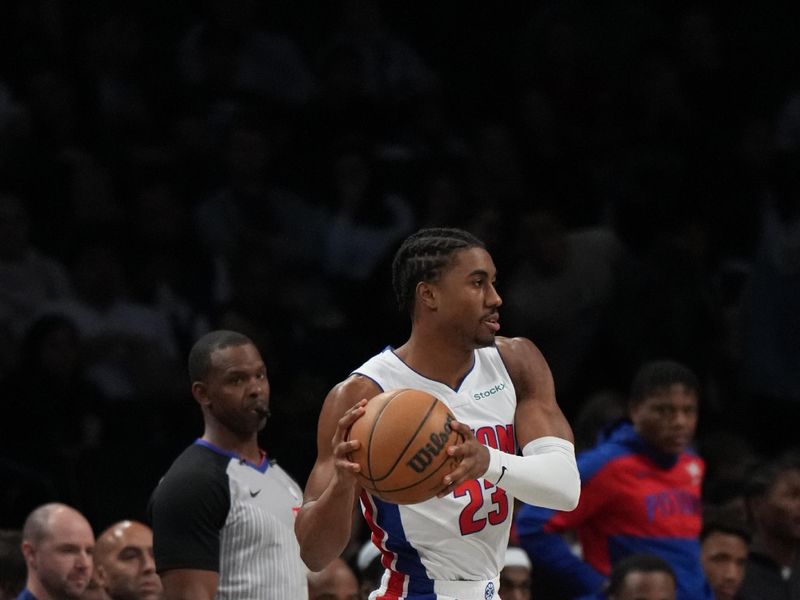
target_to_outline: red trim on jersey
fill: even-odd
[[[364,516],[371,531],[371,539],[381,553],[381,564],[388,570],[390,574],[385,591],[381,595],[377,596],[377,600],[401,600],[403,596],[405,584],[406,576],[394,570],[391,566],[394,562],[396,558],[396,554],[386,549],[382,542],[386,535],[385,531],[378,526],[374,518],[374,512],[375,508],[368,493],[362,490],[360,497],[361,502],[364,509]]]

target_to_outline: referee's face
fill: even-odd
[[[256,347],[252,343],[218,349],[211,354],[212,367],[207,378],[205,389],[205,401],[208,415],[234,434],[248,436],[256,433],[265,426],[269,407],[269,397],[270,389],[265,365]]]

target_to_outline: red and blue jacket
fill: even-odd
[[[704,460],[690,451],[667,455],[647,444],[636,432],[630,422],[624,422],[614,428],[607,439],[594,448],[581,453],[577,460],[582,482],[582,491],[578,507],[573,512],[561,512],[523,504],[516,518],[516,530],[519,540],[537,566],[564,584],[564,588],[576,597],[597,593],[601,590],[614,564],[622,558],[635,553],[655,554],[666,560],[675,571],[678,582],[678,600],[705,600],[713,597],[704,577],[700,561],[701,485],[705,470]],[[583,560],[574,554],[560,534],[574,530],[580,543]]]

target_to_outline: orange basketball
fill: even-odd
[[[365,414],[352,425],[347,438],[361,441],[361,447],[351,455],[351,460],[360,464],[361,468],[358,478],[363,487],[383,500],[397,504],[412,504],[430,499],[442,490],[442,478],[456,467],[459,461],[447,455],[445,448],[463,440],[463,436],[451,429],[450,424],[455,418],[447,406],[431,394],[415,389],[395,389],[379,394],[368,401]]]

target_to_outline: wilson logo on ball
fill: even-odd
[[[454,419],[448,415],[442,431],[431,433],[429,438],[430,442],[421,447],[406,464],[416,472],[421,473],[430,466],[436,456],[442,451],[450,436],[451,429],[450,424]]]

